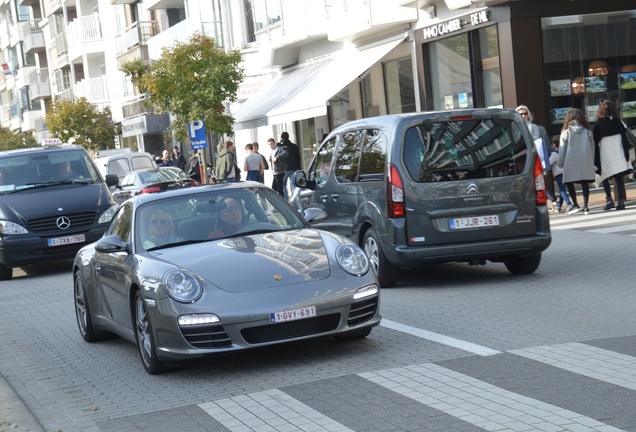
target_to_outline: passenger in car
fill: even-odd
[[[241,204],[233,198],[224,198],[225,208],[219,212],[217,220],[219,220],[219,224],[218,228],[209,234],[208,239],[216,239],[235,234],[244,224],[245,216]]]
[[[172,215],[164,210],[160,209],[153,212],[149,221],[149,229],[150,235],[149,240],[144,241],[144,247],[148,248],[182,241],[185,240],[174,233],[174,225]]]

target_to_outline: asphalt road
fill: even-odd
[[[553,241],[535,275],[512,277],[500,263],[473,267],[458,263],[433,266],[406,274],[397,287],[382,291],[383,323],[366,340],[339,344],[329,338],[290,344],[180,365],[165,375],[149,376],[143,370],[135,346],[117,338],[95,344],[84,343],[76,330],[69,261],[33,268],[0,285],[0,375],[28,409],[22,418],[4,416],[7,410],[0,405],[0,431],[225,431],[308,430],[341,431],[612,430],[636,430],[636,296],[633,252],[636,245],[636,208],[620,212],[593,210],[590,215],[552,215]]]

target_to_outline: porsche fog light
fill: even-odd
[[[191,326],[220,323],[220,318],[213,314],[188,314],[186,315],[182,315],[178,317],[178,322],[179,326]]]
[[[336,258],[339,265],[347,272],[353,275],[358,276],[365,274],[369,268],[369,263],[366,255],[362,249],[355,245],[349,244],[343,244],[345,245],[340,245],[336,251]]]
[[[0,221],[0,234],[5,235],[23,234],[27,234],[28,232],[24,227],[20,225],[13,222],[7,221]]]
[[[99,224],[108,223],[110,222],[116,212],[118,208],[119,207],[115,205],[113,206],[112,206],[103,213],[100,217],[98,221]]]
[[[356,291],[353,296],[354,300],[358,300],[366,298],[375,295],[379,292],[379,287],[375,284],[371,284],[373,285],[368,285],[357,290]]]
[[[202,286],[198,279],[191,273],[180,270],[173,270],[164,275],[163,280],[164,288],[170,297],[177,301],[185,303],[190,303],[196,301],[202,293]]]

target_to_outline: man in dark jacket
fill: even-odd
[[[172,155],[173,163],[181,169],[185,171],[186,167],[186,162],[185,158],[182,153],[179,152],[179,148],[178,146],[174,146]]]
[[[278,145],[286,148],[288,153],[287,162],[287,168],[284,176],[283,183],[284,195],[287,200],[288,198],[288,192],[287,185],[288,179],[292,176],[294,172],[301,169],[301,161],[299,149],[297,145],[289,140],[289,135],[286,131],[281,134],[281,140]],[[290,180],[289,188],[293,191],[293,184]]]

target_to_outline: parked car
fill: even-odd
[[[347,340],[366,337],[380,321],[378,284],[363,250],[346,238],[311,228],[295,209],[270,188],[254,181],[211,185],[136,196],[123,203],[101,240],[79,250],[73,266],[75,310],[80,333],[85,340],[91,342],[108,333],[114,333],[137,344],[145,370],[151,374],[161,372],[169,361],[200,357],[321,336],[331,336]],[[311,220],[326,216],[321,209],[306,209],[305,218]]]
[[[113,199],[120,204],[130,197],[140,194],[159,192],[184,187],[195,186],[199,184],[194,180],[188,177],[180,168],[174,167],[158,167],[139,170],[128,173],[112,192]]]
[[[383,288],[395,285],[401,269],[416,268],[428,263],[455,262],[484,265],[486,261],[503,262],[511,274],[533,273],[539,267],[542,251],[549,246],[551,239],[543,173],[532,138],[523,120],[515,111],[507,109],[476,109],[381,116],[353,121],[337,128],[328,135],[318,150],[306,173],[296,171],[293,182],[298,186],[290,201],[300,210],[310,207],[323,208],[329,217],[316,223],[316,227],[346,236],[364,248]]]
[[[73,258],[82,246],[95,241],[101,237],[117,208],[109,193],[108,186],[117,184],[117,177],[113,175],[103,178],[89,155],[80,145],[62,145],[59,139],[47,139],[48,144],[41,147],[0,152],[0,280],[12,279],[13,268],[45,261]]]
[[[152,157],[149,153],[141,152],[133,152],[129,148],[123,149],[101,151],[94,160],[102,175],[111,174],[116,174],[121,182],[127,174],[132,171],[149,168],[156,168],[157,166]]]

